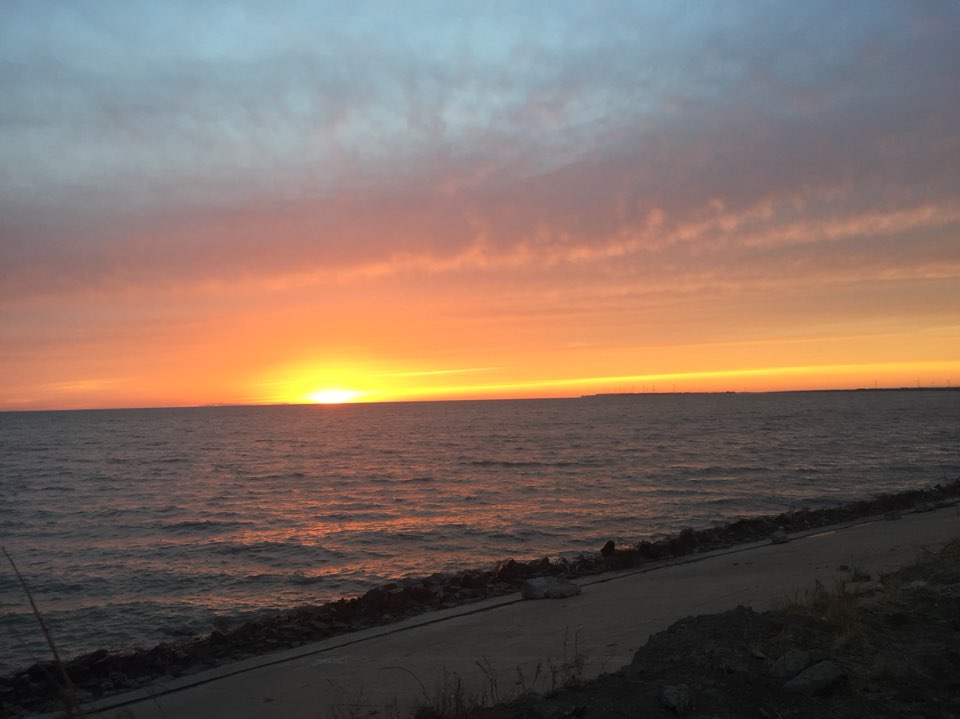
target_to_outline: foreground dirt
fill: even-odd
[[[684,619],[651,638],[626,668],[587,683],[573,685],[549,696],[528,695],[510,705],[470,710],[456,706],[457,697],[441,697],[437,707],[420,709],[418,717],[467,716],[477,719],[549,719],[563,717],[672,717],[784,719],[794,717],[918,717],[942,719],[960,718],[960,539],[940,552],[890,576],[870,577],[850,567],[837,567],[837,586],[820,587],[774,611],[759,614],[744,606],[721,614]]]

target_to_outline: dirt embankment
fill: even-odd
[[[759,614],[744,606],[719,614],[683,619],[650,639],[626,668],[591,682],[573,685],[550,696],[529,695],[509,705],[460,713],[475,719],[556,719],[560,717],[679,717],[762,719],[865,717],[955,719],[960,716],[960,539],[915,565],[884,577],[870,577],[851,567],[837,567],[841,581],[831,588],[822,587],[775,610]],[[418,713],[424,719],[441,715],[427,707]]]

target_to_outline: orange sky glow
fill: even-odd
[[[960,384],[960,55],[956,3],[756,5],[730,2],[681,9],[673,3],[571,7],[531,3],[490,9],[421,4],[387,24],[389,5],[358,8],[334,23],[304,5],[220,18],[221,7],[119,8],[115,17],[99,18],[61,7],[59,23],[40,23],[28,4],[12,12],[0,31],[0,85],[10,102],[0,129],[0,410],[264,403],[355,402],[576,396],[598,392],[747,391]],[[179,26],[220,28],[200,38],[173,32]],[[409,33],[383,33],[396,19]]]

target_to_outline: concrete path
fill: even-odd
[[[953,506],[932,512],[905,515],[901,521],[872,521],[792,536],[790,543],[747,545],[620,573],[582,579],[583,594],[564,600],[523,601],[518,594],[427,614],[396,624],[338,637],[307,646],[256,658],[104,700],[90,707],[90,716],[130,719],[253,719],[278,716],[290,719],[402,715],[431,697],[454,693],[460,681],[465,694],[487,698],[505,697],[523,689],[548,690],[581,666],[585,677],[620,668],[650,636],[686,616],[724,611],[742,604],[761,610],[812,588],[817,579],[830,589],[843,564],[875,575],[914,562],[924,551],[960,536],[960,508]]]

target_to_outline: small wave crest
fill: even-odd
[[[251,542],[219,542],[208,544],[205,550],[216,554],[227,555],[260,554],[267,554],[291,552],[295,552],[309,556],[315,560],[321,557],[335,557],[342,556],[342,553],[327,548],[319,544],[306,544],[296,539],[287,540],[262,540]]]
[[[585,457],[574,460],[556,460],[552,461],[530,460],[486,459],[468,461],[462,464],[466,466],[485,468],[518,469],[553,468],[593,468],[607,464],[607,461],[596,458]]]
[[[161,525],[162,530],[180,531],[185,530],[207,532],[220,532],[240,527],[245,527],[255,525],[254,521],[232,520],[201,519],[203,520],[184,520],[176,522],[172,522]]]

